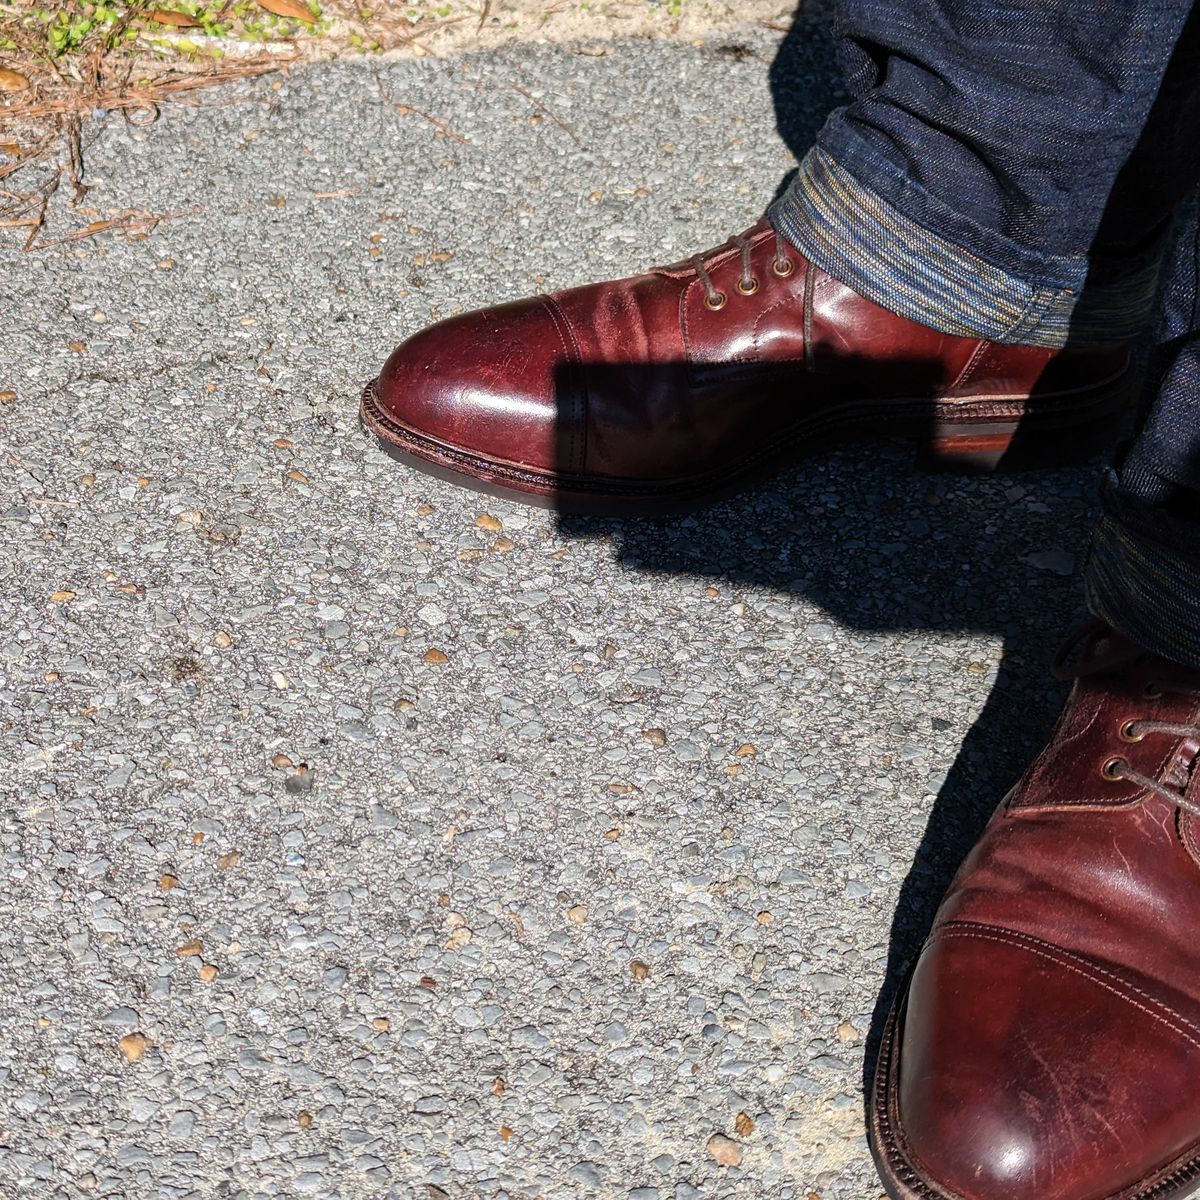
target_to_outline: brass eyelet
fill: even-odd
[[[786,258],[782,260],[774,260],[772,266],[774,273],[781,278],[787,278],[795,271],[795,263],[790,258]]]
[[[1107,760],[1103,765],[1100,772],[1105,779],[1111,781],[1116,781],[1122,778],[1120,770],[1128,766],[1127,760],[1120,756],[1116,756]]]
[[[706,296],[705,301],[706,306],[712,311],[716,312],[721,310],[726,306],[727,300],[727,296],[723,293],[718,293],[714,296]]]
[[[1136,720],[1129,720],[1122,725],[1118,735],[1126,742],[1134,743],[1142,741],[1146,735],[1143,733],[1135,733],[1134,729],[1140,723]]]
[[[1146,699],[1157,699],[1162,697],[1163,693],[1155,681],[1148,681],[1143,688],[1143,694]]]
[[[743,281],[739,279],[737,285],[737,289],[740,294],[744,296],[752,296],[758,292],[760,285],[758,280],[755,278],[750,281],[750,286],[744,286]]]

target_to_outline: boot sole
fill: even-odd
[[[737,491],[814,452],[855,441],[879,441],[897,437],[918,442],[918,460],[923,469],[984,473],[1081,463],[1113,445],[1125,422],[1136,387],[1134,371],[1126,370],[1099,385],[1030,400],[1024,396],[987,396],[949,402],[899,398],[864,401],[797,421],[767,447],[719,469],[696,476],[658,481],[639,481],[558,474],[485,457],[434,439],[398,421],[379,401],[376,380],[365,386],[359,415],[364,428],[376,436],[389,454],[414,468],[461,485],[522,502],[566,512],[603,515],[666,513],[691,510]]]

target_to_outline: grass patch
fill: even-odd
[[[403,49],[415,55],[465,50],[518,37],[556,33],[573,38],[620,32],[675,32],[686,14],[731,11],[723,0],[465,0],[400,3],[387,0],[62,0],[58,3],[0,0],[0,228],[23,232],[27,249],[40,249],[65,239],[45,240],[43,230],[51,197],[66,194],[70,205],[78,205],[84,194],[84,128],[94,110],[119,111],[133,124],[152,124],[164,103],[198,103],[200,92],[215,85],[279,70],[313,58],[378,55]],[[169,215],[137,212],[81,227],[69,239],[120,229],[144,232]],[[743,0],[737,8],[760,8],[772,0]]]

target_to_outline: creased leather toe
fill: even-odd
[[[1050,743],[1005,800],[953,882],[883,1041],[871,1108],[870,1135],[882,1178],[896,1200],[1173,1200],[1200,1185],[1200,771],[1200,674],[1149,655],[1110,630],[1094,629],[1084,635],[1074,687]]]
[[[931,1196],[946,1192],[963,1200],[1106,1200],[1143,1184],[1191,1148],[1200,1129],[1200,1100],[1193,1083],[1200,1074],[1200,1042],[1192,1043],[1177,1014],[1157,1010],[1140,984],[1096,962],[1006,930],[965,925],[945,926],[924,954],[907,998],[890,1094],[892,1151],[906,1161]]]
[[[547,300],[536,298],[452,318],[416,335],[392,351],[375,385],[375,402],[381,415],[416,439],[425,439],[433,455],[440,449],[451,458],[464,447],[480,458],[553,473],[579,454],[570,443],[579,436],[581,415],[563,389],[571,383],[567,375],[573,359],[562,323]],[[515,425],[522,431],[519,439],[512,436]],[[515,378],[522,380],[520,389],[512,387]]]

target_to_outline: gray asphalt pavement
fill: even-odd
[[[776,125],[796,140],[829,98],[827,45],[813,28],[772,72],[779,39],[760,29],[705,45],[615,42],[605,55],[545,45],[456,61],[323,65],[219,94],[140,129],[112,116],[88,126],[86,209],[185,212],[141,240],[109,235],[23,256],[15,233],[0,251],[0,481],[0,1195],[30,1197],[627,1198],[631,1200],[873,1200],[881,1194],[863,1138],[863,1075],[880,998],[919,939],[949,871],[1046,730],[1060,695],[1044,668],[1059,629],[1073,617],[1097,468],[987,479],[921,475],[904,447],[827,452],[747,497],[658,523],[570,520],[459,490],[396,465],[359,432],[357,394],[397,339],[460,309],[682,258],[753,222],[794,161]]]

